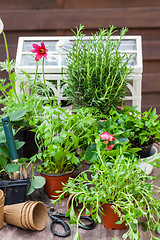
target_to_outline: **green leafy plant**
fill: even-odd
[[[99,131],[100,133],[107,129],[108,130],[109,129],[113,135],[115,131],[116,132],[121,132],[121,137],[125,137],[131,144],[132,147],[139,148],[146,146],[151,145],[154,143],[158,143],[160,139],[160,124],[158,119],[159,115],[156,114],[156,109],[155,107],[152,111],[152,108],[148,111],[141,113],[135,109],[137,108],[136,107],[132,107],[126,106],[128,107],[125,107],[119,112],[115,110],[111,109],[110,114],[107,118],[107,120],[102,123],[98,124]]]
[[[24,120],[23,125],[28,126],[30,120],[33,116],[35,111],[40,114],[42,114],[41,112],[42,106],[49,102],[52,105],[55,99],[55,96],[51,96],[50,88],[46,84],[44,76],[44,57],[47,58],[47,51],[48,51],[45,47],[44,43],[39,46],[33,43],[35,49],[30,51],[37,54],[35,59],[36,61],[36,67],[34,76],[22,70],[19,70],[19,73],[15,71],[15,61],[13,60],[10,61],[8,46],[6,36],[4,31],[2,29],[2,35],[3,35],[6,52],[6,61],[0,63],[0,70],[8,72],[8,79],[0,79],[0,91],[1,95],[0,98],[0,102],[3,106],[2,110],[4,115],[7,115],[13,111],[24,110],[27,112],[24,116]],[[39,62],[42,57],[42,70],[43,76],[44,88],[38,72]],[[38,59],[37,57],[38,54]],[[34,60],[34,55],[33,58]]]
[[[158,231],[160,234],[160,217],[159,212],[160,200],[157,199],[153,193],[159,193],[159,187],[154,185],[153,180],[157,178],[146,175],[144,171],[142,171],[138,165],[138,161],[133,153],[127,152],[128,144],[126,143],[116,143],[114,146],[114,150],[103,152],[101,152],[101,142],[97,143],[96,151],[100,162],[93,164],[88,171],[92,175],[89,179],[87,175],[87,171],[81,173],[74,179],[70,178],[67,184],[64,186],[63,191],[57,200],[52,201],[53,205],[59,200],[60,202],[66,192],[70,194],[74,194],[74,198],[72,200],[71,206],[67,212],[66,216],[70,215],[71,220],[71,224],[77,223],[77,232],[73,240],[77,240],[81,239],[78,230],[78,225],[82,211],[86,210],[86,214],[91,214],[93,219],[101,224],[101,218],[99,213],[103,213],[103,204],[108,203],[113,204],[114,211],[119,215],[120,221],[116,224],[120,224],[125,221],[125,223],[128,228],[123,235],[123,239],[127,239],[136,240],[140,239],[139,224],[142,225],[142,229],[150,234],[152,240],[157,238],[153,235],[152,231]],[[73,201],[82,206],[79,210],[79,215],[76,217]],[[160,162],[157,157],[156,162]],[[90,206],[92,210],[88,211]]]
[[[36,157],[41,160],[41,165],[39,165],[37,171],[49,174],[60,174],[68,172],[74,169],[81,161],[86,147],[93,141],[95,132],[96,132],[95,119],[86,109],[78,109],[71,115],[66,112],[61,108],[52,108],[49,106],[44,106],[43,116],[38,119],[36,115],[33,123],[32,121],[31,124],[35,125],[37,121],[41,122],[35,130],[36,134],[37,144],[40,152],[32,157],[32,161],[36,161]],[[79,148],[82,148],[82,150],[78,151]]]
[[[93,107],[98,109],[105,114],[109,111],[112,106],[116,108],[121,105],[124,100],[126,92],[127,78],[132,71],[132,68],[127,66],[128,63],[131,57],[125,53],[120,51],[119,48],[124,36],[127,32],[127,28],[123,28],[120,33],[120,39],[112,39],[113,34],[116,32],[114,25],[109,28],[111,29],[101,29],[94,35],[92,35],[93,39],[89,37],[89,40],[84,39],[83,28],[85,27],[80,25],[79,30],[77,27],[77,32],[73,31],[75,35],[75,41],[73,41],[73,46],[67,55],[67,77],[64,81],[68,86],[64,91],[68,98],[68,100],[80,107],[82,106]]]
[[[100,160],[99,155],[99,154],[97,150],[97,146],[102,146],[100,147],[101,155],[108,156],[108,161],[113,161],[114,159],[112,158],[114,155],[116,151],[116,144],[119,143],[127,142],[127,138],[126,140],[125,138],[120,136],[117,134],[116,138],[111,134],[107,132],[103,132],[102,134],[95,136],[95,139],[93,143],[87,147],[85,154],[85,159],[89,164],[102,163],[98,161]],[[123,147],[123,154],[125,155],[132,154],[133,156],[133,162],[135,153],[140,149],[138,148],[131,148],[129,144],[125,146],[127,147]],[[111,153],[108,153],[108,151],[111,151]],[[121,133],[123,132],[118,132]]]
[[[0,92],[1,90],[0,102],[3,106],[2,111],[3,111],[3,115],[7,115],[15,111],[24,110],[27,112],[24,116],[23,120],[23,125],[29,125],[29,121],[32,117],[35,111],[35,110],[41,114],[41,108],[43,104],[47,101],[43,92],[43,90],[41,86],[42,85],[40,80],[38,76],[35,76],[36,80],[32,79],[30,75],[24,72],[21,74],[15,73],[15,65],[13,61],[12,60],[9,64],[9,70],[8,67],[8,63],[6,62],[0,62],[0,65],[1,71],[7,71],[9,74],[9,80],[10,81],[6,82],[6,79],[0,79]]]

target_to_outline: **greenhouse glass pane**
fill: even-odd
[[[29,55],[23,54],[22,56],[20,65],[25,66],[36,66],[35,56],[31,55],[27,54]],[[46,65],[49,66],[47,65],[54,66],[52,65],[57,66],[58,66],[58,55],[52,54],[48,54],[47,61],[45,58],[45,65]]]
[[[25,40],[23,43],[23,47],[22,51],[24,52],[24,51],[28,52],[33,49],[33,48],[32,44],[36,44],[41,45],[41,41],[39,40]],[[44,43],[46,48],[49,50],[47,51],[56,51],[55,46],[55,45],[57,41],[51,40],[43,40]]]
[[[136,50],[136,40],[130,40],[124,39],[121,43],[121,44],[119,48],[119,50]]]

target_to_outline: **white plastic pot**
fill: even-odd
[[[147,175],[151,174],[152,170],[153,170],[153,166],[150,164],[146,162],[144,162],[144,159],[147,159],[148,162],[152,160],[154,155],[156,155],[158,152],[157,148],[155,146],[151,146],[153,147],[151,148],[149,156],[145,158],[142,158],[140,164],[139,164],[141,169],[145,171]]]

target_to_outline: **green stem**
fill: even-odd
[[[12,84],[12,87],[15,94],[15,96],[18,101],[19,102],[20,102],[18,96],[16,92],[15,85],[15,84],[12,80],[12,76],[10,66],[9,54],[7,41],[6,36],[3,30],[2,32],[3,36],[5,45],[6,53],[7,60],[8,66],[8,72],[11,84]]]
[[[38,69],[38,62],[36,62],[36,69],[35,76],[32,89],[31,94],[32,95],[33,94],[36,81],[37,77]]]
[[[3,30],[2,32],[5,44],[6,54],[8,66],[8,70],[9,76],[10,78],[11,76],[10,64],[9,55],[8,46],[6,36]]]
[[[51,100],[49,96],[49,93],[48,93],[45,79],[44,70],[44,58],[43,56],[42,63],[42,69],[43,79],[45,91],[45,95],[46,94],[49,101],[50,106],[51,104]]]
[[[32,171],[32,179],[34,176],[34,168],[33,163],[31,163]]]
[[[46,91],[46,84],[44,72],[44,58],[43,56],[42,63],[42,71],[43,77],[44,87]]]

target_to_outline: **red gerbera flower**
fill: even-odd
[[[35,60],[38,61],[43,57],[45,57],[47,60],[47,51],[48,51],[45,47],[45,45],[43,41],[42,40],[41,45],[33,44],[32,45],[34,49],[29,51],[33,52],[31,53],[36,53],[36,55]]]
[[[103,132],[100,136],[101,139],[109,141],[114,141],[115,139],[113,135],[107,132]]]

